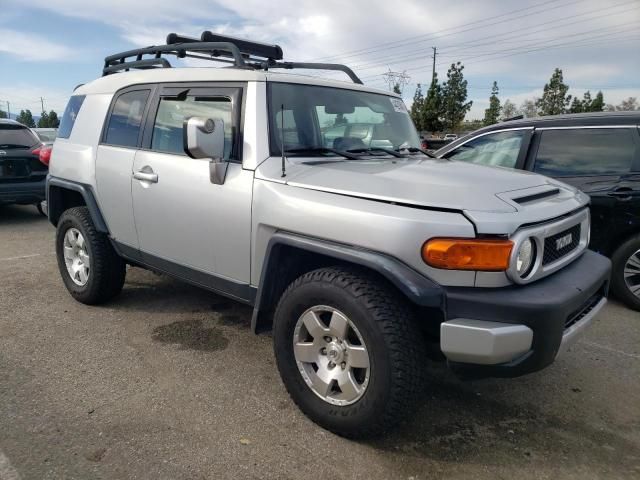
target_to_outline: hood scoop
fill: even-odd
[[[515,203],[522,205],[533,202],[556,196],[561,193],[559,188],[553,188],[545,191],[534,193],[529,194],[522,196],[516,197],[512,199]]]

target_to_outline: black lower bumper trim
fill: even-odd
[[[561,270],[546,278],[527,285],[498,288],[481,288],[451,287],[447,288],[447,319],[465,318],[526,325],[534,332],[531,352],[507,364],[493,365],[483,365],[465,364],[450,362],[451,368],[463,377],[514,377],[540,370],[553,362],[560,346],[566,323],[598,299],[606,296],[608,292],[611,263],[609,259],[592,251],[587,250],[582,256]]]

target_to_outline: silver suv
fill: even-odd
[[[57,227],[56,248],[61,277],[70,294],[80,302],[94,305],[114,298],[123,288],[127,264],[161,272],[253,306],[252,330],[272,329],[276,361],[284,384],[302,411],[323,427],[346,437],[360,437],[385,432],[410,412],[423,386],[426,357],[444,360],[460,375],[514,377],[545,368],[588,326],[607,301],[610,260],[586,249],[589,239],[588,197],[570,186],[539,175],[432,158],[420,149],[420,140],[400,96],[364,86],[346,66],[283,62],[281,48],[204,33],[200,40],[171,34],[165,44],[106,57],[103,77],[78,88],[69,101],[53,150],[47,189],[50,221]],[[351,83],[273,72],[278,68],[341,70],[352,79]],[[232,62],[232,68],[169,68],[168,55]]]

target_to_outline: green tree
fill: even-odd
[[[31,112],[29,109],[25,109],[27,110],[21,110],[20,113],[17,118],[17,121],[22,124],[29,127],[35,127],[36,125]]]
[[[8,118],[8,116],[6,112],[0,109],[0,118]]]
[[[582,113],[584,110],[583,102],[579,99],[576,97],[574,97],[570,107],[569,110],[570,113]]]
[[[396,83],[393,88],[393,92],[397,94],[401,95],[402,93],[400,86],[398,83]]]
[[[45,128],[49,127],[49,117],[46,111],[43,111],[37,123],[37,127],[41,128]]]
[[[416,90],[414,94],[413,101],[410,112],[410,115],[418,131],[424,130],[423,118],[424,98],[422,91],[421,84],[417,84]]]
[[[600,112],[604,110],[605,105],[602,91],[598,91],[595,98],[591,103],[589,112],[590,111],[595,112]]]
[[[483,122],[485,126],[491,125],[497,123],[500,116],[501,109],[501,105],[498,96],[499,91],[498,86],[496,81],[493,82],[491,97],[489,99],[489,108],[485,110],[485,114]]]
[[[464,66],[459,62],[452,63],[447,73],[447,80],[442,87],[442,122],[444,127],[449,130],[456,130],[464,119],[465,116],[472,106],[472,101],[467,102],[467,82],[464,78],[463,73]]]
[[[433,78],[433,79],[423,103],[422,114],[422,125],[425,131],[436,132],[441,131],[443,126],[441,120],[443,113],[443,100],[442,87],[438,84],[437,73]]]
[[[536,105],[539,115],[555,115],[565,113],[571,101],[571,95],[566,95],[570,87],[564,83],[562,70],[557,67],[552,75],[549,83],[545,84],[542,97],[536,101]]]

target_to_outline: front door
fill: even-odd
[[[244,170],[239,160],[239,142],[237,137],[239,129],[242,88],[190,88],[182,86],[161,89],[151,108],[144,135],[143,148],[136,153],[132,176],[132,193],[135,221],[142,257],[145,262],[166,271],[194,279],[198,283],[208,283],[204,280],[209,274],[226,281],[248,284],[250,279],[250,250],[252,171]],[[225,126],[225,156],[230,162],[225,183],[220,186],[210,182],[209,160],[192,159],[183,152],[183,120],[193,116],[223,119]]]

